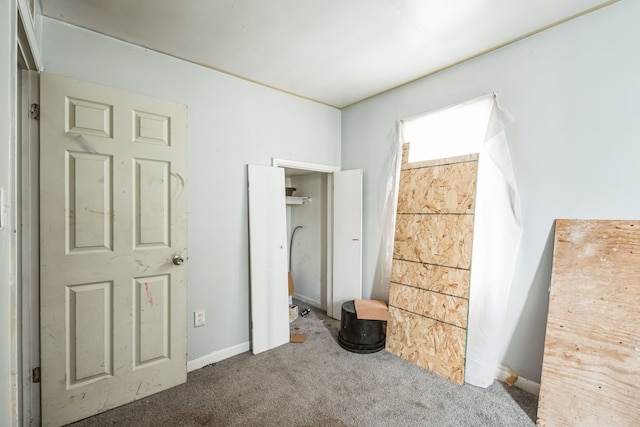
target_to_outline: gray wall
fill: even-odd
[[[296,296],[305,303],[326,309],[326,233],[327,229],[326,214],[327,207],[326,200],[326,174],[315,173],[292,177],[290,185],[297,189],[294,195],[311,197],[311,202],[300,205],[291,205],[291,231],[297,226],[304,226],[296,232],[293,243],[291,271],[294,279]]]
[[[599,218],[640,219],[640,168],[637,163],[640,158],[640,85],[637,80],[640,75],[640,2],[622,1],[524,40],[343,110],[342,121],[342,168],[364,168],[364,297],[388,297],[373,283],[380,242],[381,191],[385,178],[383,174],[395,121],[492,92],[499,92],[499,97],[516,120],[507,132],[522,203],[524,233],[519,254],[509,302],[509,321],[504,330],[504,363],[526,378],[539,382],[545,333],[552,248],[552,227],[555,218]]]
[[[45,71],[186,104],[188,108],[188,168],[189,250],[188,273],[188,360],[213,355],[224,357],[248,348],[249,335],[248,230],[246,164],[271,165],[271,157],[332,165],[340,164],[340,111],[267,88],[47,18],[43,18],[43,50]],[[193,329],[193,310],[206,310],[207,325]]]

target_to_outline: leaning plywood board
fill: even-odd
[[[640,422],[640,319],[638,312],[640,305],[640,221],[611,221],[557,220],[551,285],[538,415],[538,426],[637,426]]]
[[[394,259],[406,260],[434,265],[442,265],[457,268],[469,269],[471,262],[471,249],[473,234],[473,214],[424,214],[402,213],[398,212],[394,240]]]
[[[390,318],[387,333],[387,349],[391,352],[460,384],[464,384],[464,372],[472,241],[478,159],[477,154],[454,158],[416,163],[407,163],[408,144],[404,146],[398,204],[389,305]]]
[[[470,271],[466,269],[461,269],[394,259],[391,280],[394,283],[408,283],[410,280],[413,286],[439,293],[469,299],[469,291]]]
[[[389,310],[390,318],[389,325],[396,325],[387,329],[387,343],[392,342],[392,346],[386,348],[391,352],[415,364],[460,384],[464,384],[464,364],[457,363],[461,355],[464,355],[466,343],[466,333],[465,329],[457,327],[423,316],[390,306]]]
[[[398,204],[398,212],[433,213],[443,212],[452,213],[473,213],[476,187],[475,179],[467,179],[476,175],[477,158],[465,158],[448,159],[452,164],[446,164],[447,160],[435,162],[409,164],[411,169],[402,169],[400,185],[407,190],[399,193]]]
[[[421,289],[416,287],[404,285],[392,282],[390,290],[390,304],[396,307],[401,307],[406,311],[434,319],[460,328],[465,329],[467,324],[468,303],[467,299]]]

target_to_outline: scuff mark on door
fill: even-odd
[[[149,288],[148,282],[145,282],[144,284],[147,298],[150,305],[153,305],[153,298],[151,292]]]
[[[136,263],[139,268],[143,268],[142,272],[144,273],[145,272],[149,269],[149,266],[145,265],[141,260],[135,260]]]
[[[94,153],[98,154],[98,152],[89,141],[88,141],[81,135],[69,135],[70,138],[74,140],[74,142],[78,144],[85,152]]]
[[[182,193],[185,187],[186,183],[184,178],[178,173],[175,172],[170,175],[177,179],[176,180],[176,187],[173,192],[173,198],[175,199],[179,197]]]

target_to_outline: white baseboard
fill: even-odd
[[[310,305],[313,307],[318,308],[324,310],[327,308],[322,307],[322,306],[321,302],[305,296],[297,294],[295,294],[294,297],[295,298],[303,303]]]
[[[246,342],[237,345],[213,352],[209,354],[187,362],[187,373],[201,368],[208,365],[234,356],[250,350],[250,342]]]
[[[518,376],[517,380],[513,386],[519,388],[532,394],[539,395],[540,389],[540,384],[528,379]],[[507,365],[500,364],[498,368],[497,379],[502,382],[505,382],[506,379],[512,375],[512,371]]]

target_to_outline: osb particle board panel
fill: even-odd
[[[407,261],[396,259],[392,265],[391,281],[395,283],[408,285],[441,293],[468,299],[469,295],[470,271],[468,270]]]
[[[390,306],[389,311],[390,318],[387,333],[387,350],[437,374],[449,379],[459,384],[464,384],[464,357],[460,358],[459,354],[464,354],[466,342],[466,333],[465,329],[457,327]]]
[[[397,211],[405,213],[472,213],[474,209],[477,169],[477,161],[444,165],[437,167],[426,167],[401,171]]]
[[[389,303],[390,318],[387,331],[387,347],[389,351],[460,384],[464,384],[464,373],[469,286],[478,158],[477,154],[449,159],[407,164],[409,148],[406,143],[403,149],[403,159],[396,224],[391,285]]]
[[[477,161],[479,158],[479,154],[475,153],[452,157],[444,159],[439,159],[427,160],[409,163],[408,159],[410,143],[404,143],[402,149],[402,159],[401,170],[417,169],[432,166],[440,166],[453,164],[473,161]]]
[[[393,259],[398,259],[468,269],[471,262],[473,231],[473,215],[425,215],[397,213],[396,222]]]
[[[538,413],[538,426],[638,426],[640,422],[640,313],[640,221],[557,220],[548,316]]]
[[[456,297],[409,286],[392,283],[390,291],[390,299],[389,304],[397,307],[401,307],[405,310],[462,328],[466,328],[468,311],[468,300],[463,298]]]

